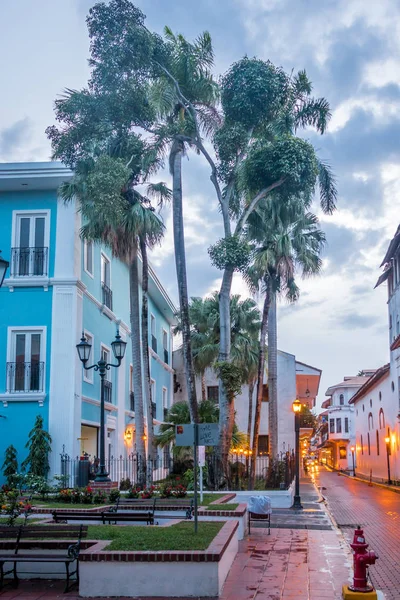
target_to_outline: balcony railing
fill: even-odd
[[[16,277],[41,276],[48,276],[48,247],[19,247],[11,249],[11,276]]]
[[[104,305],[112,311],[113,309],[113,294],[110,288],[104,283],[102,283],[102,299],[103,305]]]
[[[157,353],[157,339],[152,333],[151,338],[151,346],[153,351]]]
[[[6,382],[7,380],[6,391],[9,393],[24,393],[43,392],[44,372],[44,362],[34,361],[32,362],[8,362],[6,366]]]
[[[156,417],[156,403],[154,402],[152,402],[152,418],[155,419]]]
[[[167,364],[169,364],[169,354],[167,349],[165,347],[164,350],[164,362]]]
[[[132,392],[131,391],[129,395],[130,403],[130,409],[131,411],[135,411],[135,406],[134,393]]]
[[[112,382],[105,379],[104,382],[104,401],[110,403],[112,403]]]

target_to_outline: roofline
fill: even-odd
[[[335,390],[344,387],[359,387],[365,385],[366,382],[362,383],[352,383],[344,381],[342,382],[329,387],[325,393],[325,396],[331,396],[333,392],[330,392],[330,390]]]
[[[360,388],[349,400],[349,404],[354,404],[361,398],[371,389],[376,386],[379,381],[390,374],[390,363],[387,363],[377,370],[375,374],[370,377],[367,382],[363,384]]]
[[[44,176],[57,177],[61,175],[73,175],[71,170],[59,161],[48,161],[44,162],[29,162],[7,163],[0,163],[0,179],[17,179],[27,177],[35,177],[39,178]]]
[[[149,264],[148,269],[149,267],[149,274],[158,288],[160,292],[164,298],[168,306],[171,310],[174,316],[176,315],[178,311],[177,309],[172,302],[167,293],[165,289],[162,285],[159,279],[151,265]]]
[[[296,360],[296,363],[300,364],[309,368],[313,369],[317,371],[319,371],[320,374],[322,374],[322,370],[318,368],[303,362],[298,360]]]

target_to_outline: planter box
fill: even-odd
[[[80,553],[80,579],[79,594],[83,597],[93,597],[121,596],[134,598],[147,597],[218,597],[238,550],[238,521],[230,521],[225,523],[206,551],[172,551],[142,552],[108,551],[103,549],[109,542],[102,541]]]
[[[198,516],[204,518],[208,521],[214,520],[218,521],[222,520],[230,522],[233,521],[238,521],[238,537],[239,541],[244,539],[248,532],[248,520],[247,505],[243,503],[238,506],[236,510],[232,511],[224,510],[209,510],[205,507],[198,510]],[[217,505],[216,501],[213,506]]]

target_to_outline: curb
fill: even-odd
[[[398,488],[397,489],[391,486],[372,481],[372,483],[368,480],[343,473],[338,472],[339,476],[343,476],[355,481],[361,482],[370,486],[382,488],[397,494],[400,494],[400,487]]]

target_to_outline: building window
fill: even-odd
[[[101,345],[101,352],[100,350],[101,360],[102,360],[107,363],[110,363],[110,356],[111,356],[109,348],[103,345]],[[110,370],[106,370],[105,379],[109,381],[111,380],[111,372]]]
[[[361,448],[361,452],[362,456],[364,454],[363,441],[363,436],[361,435],[360,442]]]
[[[45,354],[44,341],[44,329],[37,330],[33,329],[26,330],[22,329],[11,330],[9,358],[6,367],[7,382],[6,384],[7,392],[11,393],[44,392],[44,381],[45,365],[44,360]]]
[[[379,412],[379,427],[380,429],[385,428],[385,421],[384,412],[382,408],[381,408]]]
[[[391,385],[392,392],[394,392],[395,388],[394,382],[392,380]]]
[[[38,212],[35,213],[14,212],[13,219],[14,235],[13,233],[14,246],[11,251],[11,265],[10,269],[12,277],[31,276],[48,276],[48,270],[49,221],[49,211]]]
[[[348,417],[345,417],[344,422],[345,433],[348,433],[349,431],[349,421]]]
[[[342,427],[341,418],[337,418],[336,421],[336,433],[341,433],[342,431]]]
[[[150,326],[151,332],[151,347],[153,351],[157,353],[157,346],[156,327],[156,321],[155,317],[152,313],[151,315],[150,322],[151,328]]]
[[[110,261],[105,254],[101,253],[101,275],[102,297],[102,302],[105,306],[111,310],[113,310],[113,296],[111,288],[111,265]]]
[[[218,385],[216,386],[207,386],[207,400],[212,401],[210,402],[218,403],[219,399],[219,387]]]
[[[364,413],[365,410],[365,405],[363,403],[362,407]]]
[[[83,377],[84,381],[88,383],[93,384],[94,377],[93,375],[94,369],[83,369]],[[88,343],[93,347],[94,338],[92,334],[85,330],[84,335]]]
[[[151,379],[151,389],[152,409],[152,418],[155,419],[156,417],[157,408],[156,399],[156,383],[154,379]]]
[[[167,364],[169,364],[169,360],[168,343],[168,334],[166,330],[164,328],[163,330],[163,344],[164,362]]]
[[[379,436],[379,432],[380,431],[376,430],[376,440],[377,456],[381,455],[380,454],[380,445]]]
[[[334,419],[330,419],[329,421],[330,433],[335,433],[335,423]]]
[[[345,446],[341,446],[340,448],[339,446],[339,457],[340,459],[344,459],[347,458],[347,451]]]
[[[392,326],[392,314],[390,314],[389,317],[389,327],[391,330]]]
[[[339,397],[340,403],[340,405],[343,406],[344,404],[344,395],[342,394],[340,394],[340,399]]]
[[[93,243],[92,241],[84,240],[84,269],[89,275],[93,277]]]
[[[372,413],[369,413],[368,418],[368,426],[369,430],[372,430],[374,428],[373,423],[373,417]]]
[[[268,384],[263,384],[262,389],[262,402],[268,402],[269,400],[269,395]]]
[[[166,418],[168,411],[169,407],[168,406],[168,395],[167,388],[163,387],[162,390],[162,399],[163,411],[164,419]]]
[[[372,407],[372,399],[370,399],[370,407]]]
[[[379,395],[379,401],[383,400],[382,399],[382,394],[380,390]]]
[[[135,408],[134,396],[133,379],[133,365],[131,364],[129,368],[129,409],[134,412]]]
[[[269,436],[267,435],[259,435],[258,442],[258,455],[267,455],[269,451]]]
[[[368,454],[369,456],[371,452],[370,451],[370,435],[368,431],[367,436],[368,450]]]

